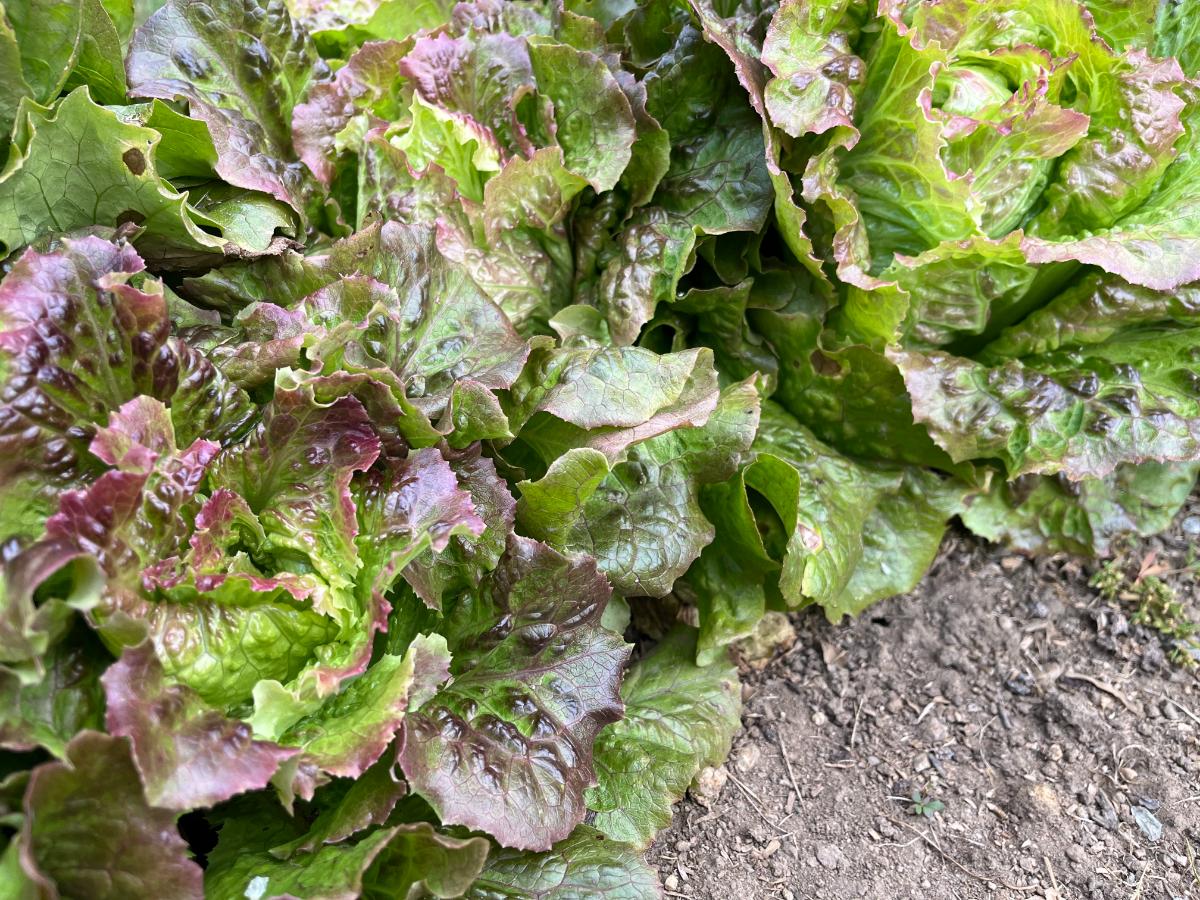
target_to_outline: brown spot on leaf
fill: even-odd
[[[146,166],[146,160],[144,155],[140,149],[133,147],[126,150],[122,155],[122,159],[128,169],[135,175],[141,175],[145,172]]]

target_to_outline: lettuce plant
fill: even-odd
[[[1022,550],[1104,554],[1125,535],[1162,529],[1191,490],[1200,461],[1199,8],[1190,0],[913,0],[771,0],[467,0],[264,0],[4,0],[0,22],[0,256],[0,746],[0,893],[18,897],[651,897],[660,889],[641,856],[699,770],[723,760],[740,715],[740,692],[728,649],[769,610],[820,606],[832,622],[916,585],[951,520]]]

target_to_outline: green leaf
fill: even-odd
[[[630,845],[608,840],[598,831],[581,825],[570,836],[545,852],[534,853],[498,849],[489,858],[479,878],[464,896],[470,900],[564,900],[584,896],[602,898],[606,900],[651,900],[660,896],[661,890],[656,873]]]
[[[83,28],[84,8],[77,0],[6,0],[4,7],[6,25],[15,37],[23,76],[24,90],[20,96],[26,96],[38,103],[47,103],[59,94],[71,73],[78,58],[80,39]]]
[[[1086,349],[1089,345],[1102,344],[1124,332],[1152,326],[1200,326],[1200,287],[1193,285],[1165,292],[1132,285],[1117,277],[1101,272],[1093,272],[1081,278],[1045,305],[1003,331],[977,354],[981,361],[994,363],[1071,348]]]
[[[1129,47],[1148,49],[1154,46],[1156,21],[1159,5],[1151,0],[1088,0],[1087,7],[1095,22],[1097,32],[1112,46],[1119,51]]]
[[[865,62],[867,75],[858,120],[859,139],[841,161],[840,182],[855,194],[870,237],[873,269],[884,268],[895,253],[915,255],[943,241],[969,236],[976,229],[968,208],[969,181],[953,178],[943,163],[941,155],[945,142],[938,124],[925,116],[919,102],[923,91],[932,91],[937,68],[948,63],[947,51],[934,42],[918,50],[892,19],[883,16],[879,22],[881,32]]]
[[[597,55],[569,46],[535,38],[528,41],[529,55],[539,94],[552,102],[556,127],[555,138],[564,151],[564,163],[567,169],[585,178],[597,192],[610,190],[615,186],[631,159],[636,127],[631,107],[609,69]]]
[[[112,227],[132,222],[143,229],[134,241],[142,255],[162,266],[184,268],[219,261],[227,251],[234,255],[260,253],[269,247],[279,221],[266,222],[266,230],[221,236],[222,225],[193,206],[186,193],[179,193],[156,171],[156,151],[161,135],[152,129],[123,122],[114,111],[94,104],[85,88],[78,88],[50,109],[26,102],[19,114],[12,153],[0,177],[0,242],[11,252],[50,233],[98,225]]]
[[[852,126],[856,96],[864,74],[862,61],[853,55],[851,48],[866,17],[865,4],[856,0],[791,0],[782,4],[771,19],[762,47],[762,61],[774,77],[766,84],[764,92],[765,106],[774,124],[793,137],[824,132],[839,126]]]
[[[827,616],[832,620],[844,614],[857,615],[877,601],[910,591],[915,588],[936,557],[950,517],[961,513],[966,486],[954,480],[945,480],[927,469],[905,468],[898,491],[881,498],[863,525],[861,557],[839,599],[825,607]]]
[[[147,799],[156,807],[180,810],[211,806],[237,794],[264,787],[282,762],[296,752],[268,742],[249,739],[247,726],[208,707],[195,693],[183,686],[169,683],[151,645],[147,643],[127,651],[103,676],[108,732],[131,740],[134,761],[144,785]]]
[[[1029,473],[1052,474],[1062,472],[1071,478],[1104,477],[1120,463],[1191,461],[1200,458],[1200,413],[1192,383],[1196,376],[1189,349],[1197,338],[1195,329],[1184,328],[1166,331],[1135,331],[1079,351],[1057,350],[991,366],[940,352],[888,351],[889,359],[902,370],[916,420],[926,424],[935,440],[957,461],[993,457],[1003,460],[1011,477]]]
[[[271,855],[285,860],[297,852],[312,853],[323,845],[340,843],[373,826],[384,824],[391,815],[397,804],[407,794],[407,783],[396,773],[394,753],[385,752],[379,759],[356,779],[338,779],[318,790],[312,802],[319,812],[309,831],[300,837],[270,849]]]
[[[175,0],[168,0],[134,34],[127,62],[131,94],[141,97],[188,101],[191,115],[207,124],[218,154],[217,173],[229,184],[266,193],[304,214],[313,191],[297,161],[291,135],[292,112],[312,81],[326,73],[306,32],[290,16],[282,0],[271,0],[264,6],[252,0],[221,0],[202,6]]]
[[[436,831],[433,826],[423,822],[399,826],[384,852],[366,875],[364,895],[372,900],[415,900],[426,897],[455,898],[463,896],[475,881],[484,865],[491,848],[487,840],[479,837],[462,838],[449,836]]]
[[[355,542],[357,523],[349,487],[353,472],[366,470],[377,457],[381,445],[360,402],[347,397],[326,405],[316,401],[311,390],[278,388],[253,433],[218,458],[209,477],[214,490],[226,489],[242,498],[261,523],[265,538],[261,552],[286,560],[303,560],[303,566],[317,572],[331,591],[319,611],[333,615],[353,608],[354,581],[361,565]]]
[[[595,449],[611,460],[617,460],[631,446],[680,427],[703,425],[716,406],[718,392],[711,351],[703,349],[660,355],[637,347],[588,347],[541,350],[532,354],[524,373],[512,388],[508,410],[510,422],[523,423],[519,436],[548,462],[575,446]]]
[[[68,90],[79,85],[87,85],[95,98],[103,104],[119,104],[125,101],[127,86],[124,65],[124,53],[121,38],[106,6],[99,0],[80,0],[81,29],[75,66],[64,87]]]
[[[450,659],[444,638],[439,635],[420,635],[412,642],[404,656],[385,654],[373,663],[363,675],[351,682],[312,713],[293,724],[280,738],[282,745],[302,748],[304,760],[337,777],[358,777],[383,754],[410,709],[416,709],[434,695],[447,676]]]
[[[69,741],[81,730],[102,730],[104,723],[104,697],[99,677],[110,658],[81,623],[63,639],[52,645],[40,662],[45,671],[40,680],[24,684],[20,675],[13,672],[0,670],[0,701],[4,711],[0,716],[0,745],[11,750],[29,750],[39,746],[62,759]]]
[[[679,799],[702,767],[720,764],[727,756],[732,737],[740,725],[741,696],[735,667],[725,657],[705,666],[696,665],[696,632],[685,626],[677,626],[648,655],[631,666],[622,688],[626,716],[601,732],[596,745],[597,786],[587,792],[588,807],[597,814],[592,824],[612,840],[627,842],[639,848],[647,847],[658,831],[671,823],[671,805]]]
[[[256,797],[253,804],[247,802],[230,804],[214,819],[218,829],[218,845],[209,855],[204,875],[204,896],[216,897],[296,898],[300,900],[351,900],[361,895],[365,873],[396,834],[396,828],[375,830],[356,842],[324,845],[311,853],[297,853],[281,860],[270,853],[270,849],[297,837],[304,825],[288,817],[281,808]]]
[[[1071,481],[1061,475],[1049,476],[1027,475],[1010,482],[997,481],[988,492],[975,497],[960,515],[965,525],[979,535],[1029,553],[1065,552],[1107,557],[1121,538],[1132,535],[1148,536],[1167,528],[1193,488],[1200,465],[1148,463],[1118,466],[1108,477]]]
[[[699,486],[729,477],[752,439],[758,416],[758,398],[752,379],[726,389],[703,426],[678,428],[629,449],[626,459],[614,465],[601,453],[589,447],[570,450],[554,461],[540,481],[519,483],[518,518],[524,530],[566,553],[591,555],[621,595],[665,596],[713,537],[712,527],[699,508]]]
[[[761,494],[777,512],[787,536],[779,587],[790,606],[813,601],[823,606],[832,622],[841,618],[838,602],[863,554],[862,536],[865,523],[883,496],[899,488],[899,474],[869,468],[845,457],[813,438],[810,432],[778,406],[765,403],[761,423],[754,447],[757,456],[744,475],[746,485]]]
[[[701,493],[701,508],[714,527],[715,536],[686,575],[687,596],[692,597],[699,613],[696,660],[698,665],[707,666],[724,657],[724,647],[751,634],[766,610],[768,587],[777,583],[781,564],[766,552],[742,471],[727,481],[704,488]]]

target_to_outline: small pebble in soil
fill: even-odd
[[[1005,687],[1014,694],[1020,696],[1027,696],[1032,692],[1035,682],[1034,678],[1027,672],[1021,672],[1007,679],[1005,683]]]
[[[830,844],[819,844],[815,853],[817,861],[826,868],[835,869],[839,867],[842,863],[844,858],[840,849],[834,845]]]
[[[734,762],[734,766],[737,771],[742,774],[746,774],[752,771],[759,763],[761,756],[761,751],[757,743],[745,743],[738,750],[735,756]]]

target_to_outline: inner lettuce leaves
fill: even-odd
[[[952,527],[1031,553],[1111,554],[1168,526],[1200,473],[1200,4],[1087,0],[649,0],[645,2],[254,0],[4,1],[0,18],[0,747],[0,894],[69,897],[653,898],[662,890],[642,856],[699,770],[723,761],[740,719],[735,647],[767,612],[818,608],[833,622],[915,587]]]

